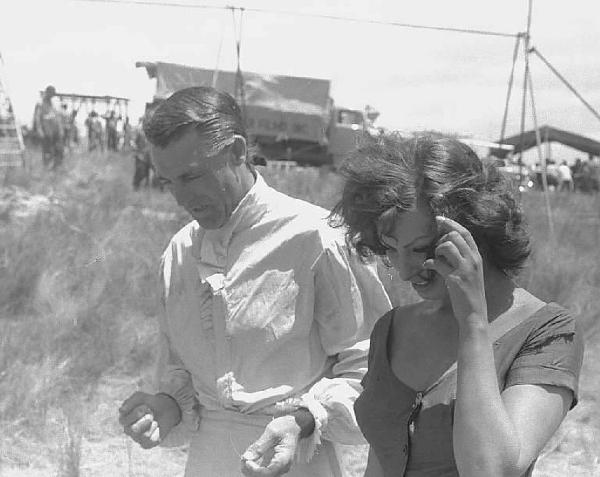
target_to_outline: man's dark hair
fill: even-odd
[[[449,138],[437,138],[425,135],[407,139],[390,134],[375,138],[366,138],[361,146],[354,151],[340,170],[345,182],[342,197],[333,210],[331,218],[334,225],[347,225],[347,240],[362,257],[386,254],[387,249],[380,236],[393,230],[396,217],[404,211],[415,210],[418,202],[427,205],[434,215],[442,215],[456,221],[469,230],[477,244],[481,253],[492,265],[510,275],[515,275],[522,267],[530,253],[529,238],[525,228],[521,209],[507,180],[492,162],[482,162],[470,148],[457,140]]]
[[[241,111],[235,100],[228,94],[209,87],[190,87],[176,92],[159,105],[144,121],[144,131],[149,142],[156,146],[163,148],[178,138],[190,128],[195,129],[207,142],[208,147],[215,153],[233,142],[235,134],[248,138],[243,124]]]

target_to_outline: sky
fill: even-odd
[[[499,138],[515,39],[413,29],[274,13],[245,12],[242,26],[241,69],[263,73],[325,78],[331,81],[330,94],[337,105],[361,109],[368,103],[380,111],[379,126],[408,131],[430,129],[473,136],[491,141]],[[142,114],[145,102],[151,100],[155,86],[143,69],[135,69],[135,61],[166,61],[208,68],[235,69],[234,26],[231,10],[87,2],[79,0],[3,0],[0,4],[0,53],[3,58],[3,80],[10,92],[16,114],[23,124],[30,123],[39,92],[51,83],[59,91],[86,94],[123,96],[131,99],[130,116],[137,118]],[[515,33],[527,29],[527,0],[432,0],[408,1],[396,0],[301,0],[170,0],[179,3],[217,6],[232,5],[269,10],[319,14]],[[596,110],[600,110],[600,2],[596,0],[534,0],[531,30],[532,45],[542,53]],[[536,56],[530,56],[538,122],[577,132],[600,140],[600,121],[562,84]],[[507,125],[507,136],[519,132],[524,58],[520,49]],[[533,127],[529,99],[525,128]],[[561,154],[573,156],[574,152],[552,146]]]

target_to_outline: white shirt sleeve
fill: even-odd
[[[337,243],[326,249],[315,263],[315,318],[318,323],[322,346],[332,361],[331,374],[314,384],[302,398],[302,402],[315,417],[315,432],[300,443],[299,458],[309,460],[322,438],[342,444],[365,444],[364,439],[356,422],[353,406],[362,389],[360,382],[366,372],[369,347],[368,338],[376,320],[391,308],[391,304],[377,273],[375,265],[362,263],[355,253],[350,254],[344,245]]]
[[[188,440],[190,432],[198,430],[200,419],[200,405],[197,399],[193,385],[191,375],[170,343],[166,318],[166,311],[164,305],[164,271],[165,261],[163,256],[160,271],[160,283],[163,306],[158,320],[159,324],[158,360],[156,368],[155,387],[159,392],[167,394],[173,398],[179,406],[181,413],[181,422],[172,429],[165,439],[161,439],[161,446],[170,447],[183,445]]]

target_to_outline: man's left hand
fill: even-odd
[[[244,476],[251,477],[259,476],[272,477],[281,476],[289,471],[293,462],[301,432],[301,428],[293,416],[289,415],[277,418],[270,422],[259,439],[249,446],[242,456],[241,469]]]

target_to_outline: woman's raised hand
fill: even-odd
[[[434,249],[434,257],[426,260],[423,264],[425,268],[434,270],[445,279],[455,317],[461,326],[469,322],[476,324],[482,322],[487,324],[487,307],[485,295],[483,268],[483,261],[473,237],[467,229],[455,221],[446,217],[438,216],[435,218],[440,237]]]

